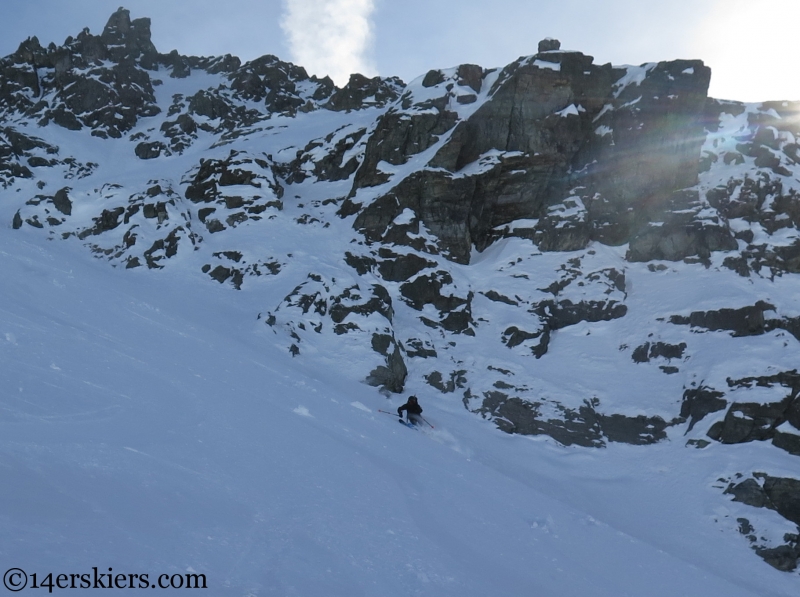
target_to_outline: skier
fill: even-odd
[[[417,397],[412,395],[404,405],[398,407],[397,411],[402,423],[402,412],[403,410],[407,411],[407,419],[409,423],[416,425],[421,423],[421,417],[422,409],[418,402]]]

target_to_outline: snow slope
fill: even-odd
[[[621,595],[788,595],[796,593],[796,578],[766,566],[740,541],[718,541],[717,534],[736,534],[737,503],[719,507],[714,487],[722,458],[734,459],[731,447],[715,445],[700,453],[676,441],[643,448],[612,443],[607,449],[566,448],[549,439],[505,435],[456,404],[424,399],[425,415],[437,428],[415,433],[375,410],[397,407],[368,386],[294,365],[253,318],[269,283],[258,281],[236,294],[180,270],[161,277],[150,272],[111,270],[68,243],[35,243],[33,235],[0,234],[3,279],[0,306],[0,426],[0,539],[2,562],[39,574],[91,572],[92,565],[126,573],[203,572],[214,595]],[[735,446],[735,470],[758,465],[763,445]],[[787,453],[786,470],[797,468]]]

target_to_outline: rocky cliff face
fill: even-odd
[[[202,58],[159,53],[150,40],[150,23],[119,9],[99,36],[85,30],[59,47],[30,38],[0,63],[0,205],[7,227],[21,234],[80,244],[116,268],[166,270],[179,264],[215,284],[265,293],[258,329],[293,357],[365,381],[387,396],[412,390],[429,400],[452,400],[509,433],[549,436],[564,445],[602,447],[616,441],[640,446],[669,440],[700,448],[759,442],[775,447],[760,470],[720,470],[719,496],[744,507],[736,527],[767,562],[784,571],[796,568],[800,549],[795,531],[776,534],[773,516],[798,525],[795,484],[777,463],[800,454],[800,419],[796,358],[800,329],[795,297],[800,262],[800,103],[741,104],[707,98],[710,70],[701,61],[674,61],[631,66],[596,65],[591,57],[546,40],[536,53],[496,70],[468,64],[429,72],[407,85],[398,79],[354,77],[341,89],[271,55],[243,64],[235,57]]]
[[[380,172],[381,161],[395,166],[406,164],[415,155],[415,174],[401,180],[364,210],[355,225],[372,239],[384,233],[389,223],[407,207],[418,213],[425,224],[438,238],[452,260],[467,264],[472,247],[482,250],[494,241],[496,228],[519,219],[539,219],[532,229],[540,248],[545,250],[579,250],[595,239],[608,244],[633,243],[631,256],[638,261],[664,257],[647,244],[649,223],[670,211],[698,205],[698,194],[683,190],[697,184],[697,157],[704,139],[704,108],[711,71],[697,60],[614,68],[594,65],[593,59],[578,52],[548,50],[520,59],[500,71],[487,71],[469,64],[449,72],[432,71],[422,81],[420,90],[411,89],[379,121],[367,145],[364,163],[355,178],[352,197],[360,197],[357,190],[386,183],[387,175]],[[683,246],[665,258],[681,258],[705,248],[706,235],[689,226],[663,231],[658,240],[650,239],[650,244],[671,242],[680,233],[692,236],[694,246]],[[579,205],[582,217],[559,217],[558,214]],[[732,248],[730,233],[715,243]]]

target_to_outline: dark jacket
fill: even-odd
[[[410,416],[412,414],[417,415],[421,414],[423,410],[414,397],[411,397],[405,404],[397,408],[398,415],[402,417],[402,411],[406,410]]]

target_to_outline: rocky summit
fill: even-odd
[[[289,360],[374,386],[376,408],[403,392],[466,410],[509,434],[547,436],[560,445],[595,451],[617,442],[639,447],[672,441],[699,458],[719,457],[716,477],[708,482],[717,504],[731,512],[717,523],[737,530],[732,536],[778,570],[795,571],[800,557],[800,480],[790,475],[800,461],[800,308],[800,102],[739,103],[707,97],[711,71],[701,60],[679,60],[630,66],[598,65],[590,56],[544,39],[536,52],[497,69],[470,64],[431,70],[412,81],[354,74],[342,89],[272,55],[244,63],[234,56],[200,57],[160,53],[150,40],[150,20],[119,9],[98,36],[85,29],[59,46],[30,37],[0,63],[0,208],[7,234],[76,245],[129,276],[189,275],[236,293],[261,293],[264,307],[253,315],[266,342],[279,344]],[[758,465],[740,468],[735,456],[743,444],[760,445]]]

